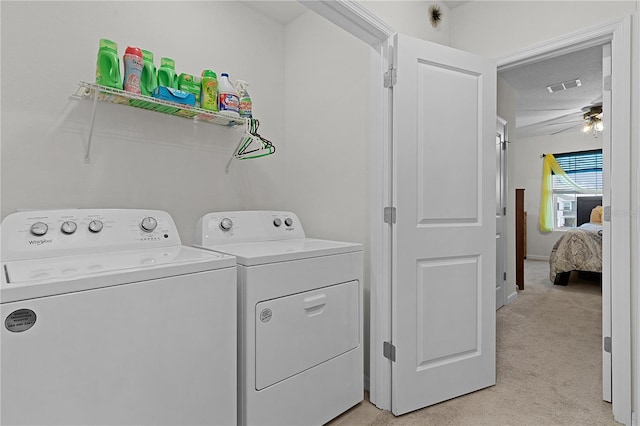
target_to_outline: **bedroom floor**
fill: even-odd
[[[567,287],[555,286],[549,281],[549,264],[545,261],[525,260],[525,290],[519,292],[517,300],[497,311],[497,382],[495,386],[398,417],[378,409],[366,400],[331,422],[331,426],[362,425],[434,425],[618,425],[613,419],[610,404],[602,401],[601,358],[601,295],[600,282],[591,278],[582,278],[573,272]]]

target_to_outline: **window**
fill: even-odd
[[[586,212],[579,212],[578,198],[583,197],[599,197],[602,192],[602,149],[595,150],[553,154],[559,164],[573,181],[588,192],[578,192],[558,176],[553,175],[554,224],[556,229],[564,229],[580,226],[579,218],[584,216]],[[590,212],[587,212],[587,219]]]

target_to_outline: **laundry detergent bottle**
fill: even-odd
[[[252,102],[249,94],[247,90],[248,84],[246,81],[240,80],[236,80],[236,86],[238,90],[239,102],[239,113],[240,117],[245,118],[252,118]]]
[[[201,108],[207,110],[217,112],[218,110],[218,90],[219,90],[217,77],[216,73],[210,70],[203,70],[201,76],[201,94],[200,98],[201,104]]]
[[[156,68],[154,64],[154,56],[152,52],[146,50],[142,50],[143,58],[143,62],[144,62],[142,71],[140,84],[141,94],[147,96],[151,96],[158,84],[157,81],[157,72]]]
[[[111,40],[105,39],[100,39],[96,67],[96,83],[103,86],[119,89],[122,89],[122,80],[120,72],[120,64],[117,49],[117,44]]]
[[[124,74],[123,89],[126,91],[137,94],[141,94],[141,75],[144,63],[141,49],[128,46],[123,57],[124,61]]]
[[[175,69],[175,61],[170,58],[161,58],[161,62],[157,77],[158,79],[158,86],[162,86],[170,88],[178,89],[178,80]]]
[[[219,82],[219,113],[234,117],[239,117],[239,101],[237,89],[231,82],[227,73],[222,73]]]

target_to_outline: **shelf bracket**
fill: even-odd
[[[85,145],[85,149],[84,162],[89,165],[90,162],[90,152],[93,133],[95,121],[96,109],[98,101],[99,95],[99,91],[95,89],[94,94],[94,101],[93,103],[89,131],[87,143]],[[86,89],[89,90],[91,89]]]

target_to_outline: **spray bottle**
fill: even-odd
[[[236,80],[236,86],[238,90],[239,102],[239,114],[241,118],[252,118],[252,102],[249,94],[246,88],[250,85],[246,81],[240,80]]]

